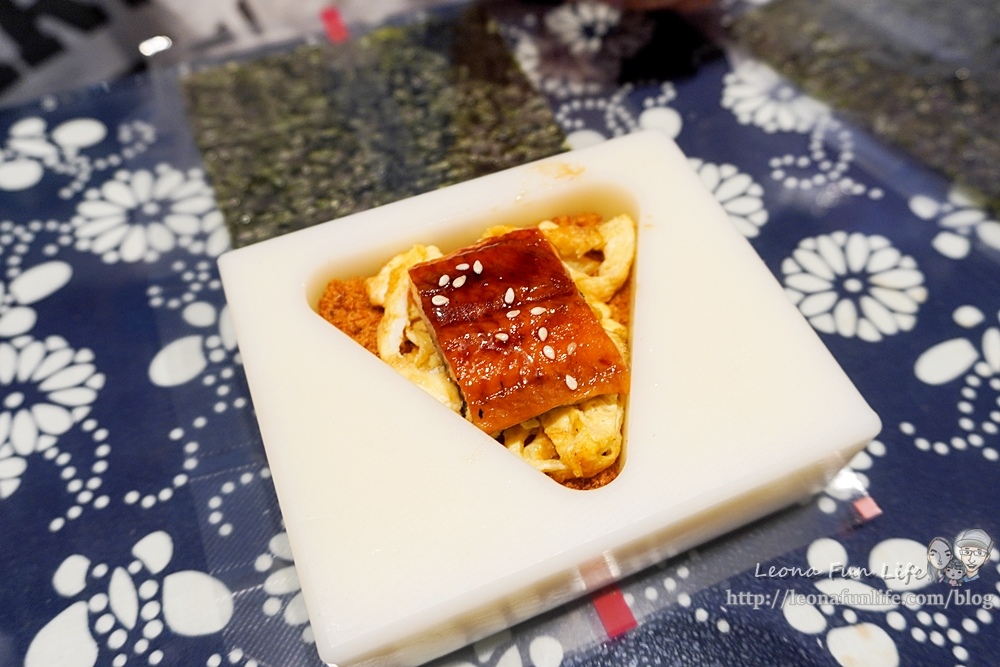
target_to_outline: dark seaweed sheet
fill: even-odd
[[[737,17],[730,30],[735,39],[811,94],[830,103],[845,116],[880,137],[898,145],[925,164],[987,196],[994,209],[1000,209],[1000,5],[994,0],[964,0],[960,4],[923,0],[778,0]]]
[[[246,61],[235,61],[191,73],[183,78],[182,87],[196,139],[236,248],[312,225],[564,151],[564,138],[547,105],[524,78],[484,12],[475,5],[456,15],[435,17],[417,24],[382,28],[346,43],[305,45]]]

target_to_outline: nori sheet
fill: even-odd
[[[829,103],[845,118],[908,152],[919,161],[987,197],[993,210],[1000,210],[1000,4],[995,0],[965,0],[959,4],[928,0],[778,0],[738,16],[729,30],[735,40],[809,93]]]
[[[281,234],[565,151],[564,137],[544,99],[531,88],[484,11],[475,5],[448,16],[434,16],[420,23],[380,28],[345,43],[304,45],[246,60],[236,60],[187,73],[181,83],[195,137],[236,248]]]

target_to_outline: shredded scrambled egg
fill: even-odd
[[[501,434],[505,446],[537,469],[560,481],[593,476],[614,464],[621,452],[624,415],[624,397],[613,394],[591,398],[574,405],[558,407],[506,430]],[[370,302],[385,308],[377,333],[378,353],[380,358],[456,412],[462,413],[463,403],[457,385],[452,381],[416,305],[411,301],[408,269],[421,262],[441,257],[442,253],[434,246],[417,245],[392,258],[376,275],[365,282]],[[629,277],[636,248],[636,228],[631,217],[623,214],[594,226],[561,225],[546,220],[537,226],[558,251],[571,276],[611,339],[628,361],[627,328],[612,318],[609,302]],[[482,238],[502,235],[517,228],[504,225],[489,228]]]

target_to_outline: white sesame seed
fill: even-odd
[[[576,390],[578,386],[577,380],[572,376],[566,374],[565,380],[567,387],[571,390]]]
[[[446,305],[449,301],[448,297],[441,295],[435,295],[431,298],[431,302],[433,305],[440,306]]]
[[[509,305],[513,302],[515,298],[515,294],[513,288],[508,288],[504,296],[504,302]]]
[[[507,312],[506,316],[510,319],[512,319],[516,317],[520,314],[520,310],[512,310]]]
[[[483,267],[482,263],[478,260],[476,260],[473,265],[473,270],[477,275],[482,273]]]
[[[567,352],[571,354],[574,352],[577,346],[575,342],[570,342],[567,347]]]
[[[530,311],[532,315],[539,315],[545,313],[547,309],[543,307],[533,307]]]
[[[538,335],[539,339],[543,342],[547,339],[548,335],[548,333],[547,328],[543,327],[541,327],[538,331]]]
[[[439,278],[438,285],[442,287],[448,284],[450,278],[446,273]]]
[[[466,280],[466,275],[461,275],[456,278],[452,284],[454,288],[458,288],[465,284]]]
[[[551,346],[547,345],[543,347],[543,353],[549,360],[555,359],[555,351]]]
[[[455,266],[456,270],[463,271],[468,270],[470,267],[468,263],[462,263]]]
[[[504,333],[500,332],[502,333],[497,333],[494,337],[498,340],[503,341],[507,341],[509,338],[508,334]]]

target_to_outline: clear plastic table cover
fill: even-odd
[[[1000,222],[941,179],[873,141],[757,63],[729,53],[679,80],[589,88],[573,83],[545,54],[558,39],[579,52],[600,53],[601,34],[572,47],[589,20],[615,26],[620,14],[582,11],[581,6],[536,6],[502,17],[504,33],[574,146],[645,128],[658,128],[676,139],[701,176],[883,419],[885,430],[817,498],[642,572],[597,598],[585,598],[443,658],[437,664],[511,667],[516,665],[791,664],[845,665],[992,664],[997,644],[998,551],[974,542],[1000,534],[995,494],[1000,424]],[[319,665],[214,264],[229,240],[189,130],[174,77],[163,74],[47,98],[0,113],[0,665],[148,665]],[[943,578],[928,568],[928,549],[938,536],[966,563],[965,577]]]

